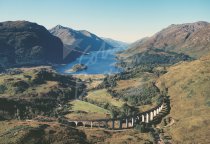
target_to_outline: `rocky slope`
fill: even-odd
[[[168,52],[182,53],[189,56],[194,58],[198,58],[203,55],[204,55],[209,52],[210,52],[210,24],[206,22],[197,22],[195,23],[190,23],[174,25],[174,24],[164,29],[157,33],[153,36],[148,38],[145,38],[137,42],[130,46],[130,48],[119,55],[124,61],[128,62],[133,60],[133,57],[136,61],[135,57],[136,55],[143,54],[146,52],[154,51],[154,49],[159,49],[167,53]]]
[[[76,59],[78,57],[82,55],[90,52],[93,51],[105,50],[113,48],[114,47],[110,45],[100,38],[93,34],[85,30],[77,31],[70,28],[61,26],[62,25],[58,25],[53,28],[49,30],[53,35],[59,37],[62,41],[64,45],[64,61],[72,61]]]
[[[33,65],[51,63],[61,63],[63,59],[63,45],[60,39],[52,35],[42,26],[35,23],[33,23],[25,21],[6,21],[8,22],[4,22],[0,23],[0,65],[4,66],[19,65]]]
[[[164,128],[164,132],[168,134],[173,139],[172,143],[209,143],[210,141],[209,137],[210,131],[210,98],[209,94],[210,92],[209,88],[210,82],[210,54],[197,60],[190,62],[183,62],[170,67],[167,70],[168,72],[160,77],[156,83],[157,86],[163,91],[167,91],[170,97],[171,109],[170,114],[167,116],[174,120],[174,122],[171,126]]]

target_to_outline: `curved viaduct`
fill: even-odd
[[[153,121],[155,117],[157,117],[163,109],[165,103],[163,102],[157,106],[147,111],[137,114],[137,115],[120,118],[116,118],[112,119],[113,118],[107,119],[103,119],[85,120],[77,120],[61,119],[62,122],[70,125],[79,126],[87,126],[92,128],[93,127],[101,127],[109,129],[122,129],[133,128],[136,123],[141,122],[149,123]]]

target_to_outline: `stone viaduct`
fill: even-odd
[[[108,129],[122,129],[133,128],[136,123],[143,122],[148,123],[152,122],[154,118],[158,116],[163,109],[164,107],[164,103],[162,103],[157,106],[147,111],[140,113],[136,115],[120,118],[101,119],[87,120],[75,120],[65,119],[61,119],[61,121],[73,126],[78,126],[91,127],[102,127]]]

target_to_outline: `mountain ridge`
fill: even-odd
[[[53,63],[62,63],[62,59],[63,45],[60,39],[50,34],[46,28],[38,24],[26,21],[8,21],[4,22],[0,22],[0,53],[1,54],[0,61],[2,66],[17,65],[31,65]]]
[[[130,48],[124,51],[118,55],[120,59],[123,59],[123,61],[129,63],[129,61],[135,61],[136,55],[144,54],[145,52],[149,52],[154,50],[155,49],[160,50],[166,52],[174,52],[178,54],[184,54],[189,56],[193,58],[198,58],[210,52],[210,23],[201,21],[198,21],[200,22],[181,24],[175,25],[173,24],[163,29],[152,36],[147,38],[144,38],[131,45]]]
[[[64,61],[72,61],[82,55],[90,52],[93,51],[106,50],[114,48],[102,39],[94,34],[91,33],[86,30],[76,30],[66,27],[59,25],[58,25],[49,30],[50,33],[60,38],[64,45],[64,54],[63,52],[64,57]]]

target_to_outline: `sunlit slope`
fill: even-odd
[[[206,56],[194,61],[190,62],[184,62],[176,65],[169,68],[167,73],[160,77],[156,84],[161,90],[168,89],[168,95],[170,96],[171,106],[171,110],[170,115],[175,121],[175,123],[165,131],[170,134],[175,143],[210,143],[209,135],[210,137],[210,54]]]
[[[66,117],[72,120],[73,119],[79,120],[77,119],[86,120],[99,119],[108,118],[106,117],[109,113],[109,111],[104,109],[105,108],[102,108],[93,104],[83,101],[79,100],[76,100],[69,102],[70,107],[69,110],[70,110],[68,114],[67,113]]]

